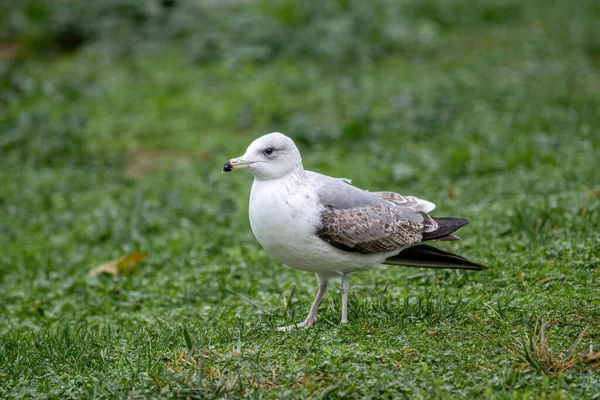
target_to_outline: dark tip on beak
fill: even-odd
[[[224,172],[231,172],[233,170],[232,165],[230,160],[229,160],[223,165],[222,170]]]

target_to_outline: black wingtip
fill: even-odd
[[[434,219],[438,225],[438,229],[432,232],[427,232],[423,234],[422,241],[443,240],[442,238],[452,235],[455,232],[469,223],[467,219],[462,218],[446,217],[434,217]]]

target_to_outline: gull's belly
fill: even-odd
[[[317,194],[308,190],[298,191],[296,186],[294,191],[281,184],[276,188],[268,188],[269,182],[255,183],[252,188],[249,212],[251,228],[256,238],[263,248],[284,264],[297,269],[333,276],[344,273],[372,268],[398,252],[369,255],[342,251],[330,245],[316,236],[315,232],[320,223],[320,214]]]

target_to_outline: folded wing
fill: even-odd
[[[437,231],[439,226],[435,219],[426,214],[436,206],[432,203],[413,197],[408,197],[389,192],[379,192],[371,193],[319,174],[316,179],[317,185],[317,191],[321,204],[321,224],[316,233],[321,239],[342,250],[369,254],[387,252],[407,247],[422,242],[424,235]]]

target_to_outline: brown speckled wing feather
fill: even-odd
[[[333,246],[346,251],[357,252],[368,254],[392,251],[421,242],[424,234],[438,230],[438,223],[426,213],[436,207],[432,203],[409,196],[403,196],[389,192],[368,192],[331,177],[311,172],[309,176],[313,179],[321,206],[321,225],[317,228],[316,235]]]
[[[388,206],[383,202],[377,206],[368,206],[345,209],[336,209],[330,206],[325,207],[321,214],[322,225],[316,232],[317,236],[339,249],[358,252],[367,254],[391,251],[420,242],[423,237],[423,233],[437,229],[437,224],[430,216],[423,212],[408,211],[392,205]]]

